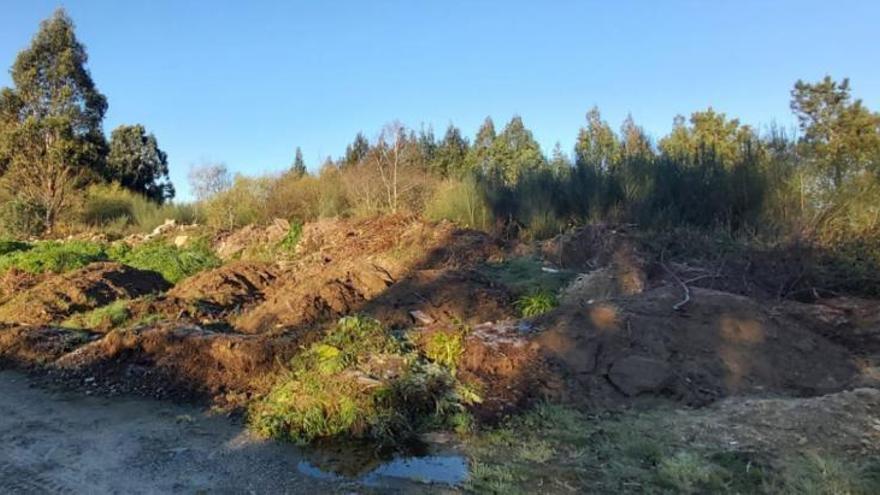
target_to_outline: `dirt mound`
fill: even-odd
[[[500,245],[483,232],[457,228],[449,222],[430,223],[408,215],[397,214],[358,220],[328,219],[306,224],[296,250],[305,264],[353,261],[368,259],[381,261],[388,265],[400,264],[404,270],[417,265],[421,268],[455,267],[466,266],[500,256]]]
[[[280,271],[274,264],[268,263],[246,262],[232,262],[221,267],[203,272],[184,280],[168,292],[168,296],[186,301],[194,301],[228,311],[238,310],[263,299],[265,291],[278,279]]]
[[[139,270],[118,263],[100,262],[63,274],[49,277],[37,285],[13,297],[0,308],[0,321],[19,324],[42,325],[57,322],[74,313],[86,311],[105,305],[117,299],[132,298],[166,290],[171,286],[156,272]]]
[[[56,379],[78,381],[87,380],[93,386],[112,393],[132,392],[159,397],[183,398],[202,397],[234,403],[267,384],[275,370],[297,352],[302,343],[286,337],[265,338],[256,336],[215,332],[197,327],[160,326],[112,333],[63,356],[52,364],[52,373]]]
[[[542,353],[566,384],[564,397],[575,402],[610,405],[653,396],[670,397],[690,405],[703,405],[725,396],[775,394],[810,396],[842,390],[857,378],[858,370],[851,354],[847,349],[805,328],[793,319],[760,305],[752,299],[728,293],[697,288],[692,289],[692,299],[682,312],[672,308],[681,298],[680,289],[671,286],[656,289],[610,303],[563,307],[539,319],[537,323],[545,329],[537,338]]]
[[[8,327],[0,329],[0,366],[4,365],[22,367],[47,364],[53,362],[65,354],[92,340],[94,335],[84,332],[51,327]]]
[[[706,410],[689,412],[683,427],[676,427],[681,437],[704,444],[716,444],[723,449],[733,445],[738,450],[782,453],[787,452],[831,452],[835,454],[880,455],[880,389],[862,388],[818,397],[795,399],[746,399],[738,398],[724,399]]]
[[[0,278],[0,304],[2,304],[15,295],[36,285],[44,278],[44,276],[33,274],[14,267],[6,271]]]
[[[335,265],[324,267],[315,267],[308,271],[289,275],[284,281],[270,290],[265,302],[234,320],[237,329],[246,333],[258,333],[271,331],[275,329],[298,329],[308,327],[314,324],[334,320],[343,315],[352,313],[361,309],[364,303],[384,292],[396,280],[389,272],[379,265],[364,262],[353,264]]]
[[[288,233],[290,229],[290,223],[283,219],[275,219],[269,226],[249,225],[237,230],[222,234],[214,241],[214,250],[221,259],[230,260],[250,250],[260,246],[266,247],[278,244]]]
[[[405,215],[393,215],[363,220],[324,220],[306,225],[297,250],[299,258],[266,292],[265,301],[233,321],[235,328],[247,333],[304,329],[325,323],[355,312],[368,313],[393,326],[409,326],[412,322],[411,311],[422,311],[437,321],[454,319],[478,322],[510,315],[510,296],[470,268],[500,253],[500,248],[491,238],[480,232],[458,229],[448,223],[432,224]]]

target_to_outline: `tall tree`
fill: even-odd
[[[813,84],[797,81],[792,92],[791,107],[798,119],[803,135],[801,142],[806,154],[815,164],[819,170],[836,187],[841,187],[848,178],[866,169],[872,169],[880,172],[880,115],[873,113],[863,106],[861,100],[852,101],[848,78],[839,83],[826,76],[822,81]]]
[[[487,116],[483,123],[478,130],[467,158],[467,167],[471,170],[481,172],[486,172],[490,169],[492,160],[492,147],[497,136],[493,120]]]
[[[366,157],[370,150],[370,146],[369,142],[362,132],[358,132],[355,137],[354,141],[346,147],[345,156],[342,163],[343,166],[349,166],[356,165]]]
[[[433,171],[445,177],[452,176],[461,176],[466,170],[466,159],[469,149],[469,145],[467,141],[461,134],[460,130],[455,126],[450,124],[447,129],[445,135],[436,148],[432,165]]]
[[[512,184],[516,182],[518,178],[529,171],[538,170],[546,164],[546,160],[542,153],[539,145],[532,135],[531,131],[527,129],[520,116],[514,116],[494,141],[492,148],[493,165],[496,172],[500,174],[507,183]]]
[[[575,161],[578,166],[590,168],[600,171],[607,171],[617,162],[620,144],[616,135],[606,121],[602,120],[598,107],[593,107],[587,114],[587,126],[580,129],[575,146]]]
[[[3,148],[10,150],[6,162],[9,169],[3,181],[12,194],[42,209],[47,230],[51,231],[60,212],[69,205],[72,191],[89,179],[98,176],[107,146],[100,126],[108,106],[105,97],[97,90],[85,65],[87,61],[86,51],[75,35],[73,21],[60,9],[43,22],[28,48],[19,53],[11,71],[14,89],[2,91],[1,108],[13,110],[13,118],[3,126]]]
[[[232,185],[232,178],[226,165],[222,163],[207,163],[190,169],[188,176],[191,191],[197,200],[204,200],[229,189]]]
[[[174,197],[175,190],[168,177],[169,172],[166,154],[158,146],[157,140],[153,134],[148,134],[143,125],[121,125],[112,132],[105,176],[108,180],[118,182],[124,187],[141,194],[157,202],[161,203]]]
[[[291,171],[295,176],[300,177],[304,176],[307,172],[307,168],[304,162],[303,155],[300,147],[297,147],[295,151],[295,156],[294,161],[291,167]]]

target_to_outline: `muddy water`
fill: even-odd
[[[462,457],[446,453],[383,460],[372,457],[362,449],[340,449],[328,457],[327,452],[305,451],[293,446],[257,440],[244,431],[240,422],[208,413],[204,409],[134,398],[105,398],[84,396],[81,392],[49,390],[34,387],[26,375],[0,370],[0,493],[292,493],[368,493],[372,492],[449,493],[467,477],[467,464]]]

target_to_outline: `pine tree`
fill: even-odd
[[[462,137],[460,130],[456,127],[450,124],[443,138],[437,146],[432,164],[433,171],[444,177],[457,176],[461,176],[466,172],[467,168],[466,160],[469,149],[469,145],[466,139]]]
[[[291,173],[298,177],[304,176],[307,172],[307,168],[304,162],[302,152],[300,147],[297,147],[295,151],[295,156],[294,161],[291,167]]]
[[[476,134],[473,145],[471,148],[466,161],[468,170],[487,173],[492,166],[492,150],[494,142],[497,136],[493,120],[489,117],[486,118]]]

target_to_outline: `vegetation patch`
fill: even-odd
[[[210,248],[203,242],[194,242],[190,245],[182,248],[160,241],[156,241],[140,245],[133,248],[123,243],[112,246],[110,250],[110,256],[115,260],[138,269],[158,272],[170,283],[175,284],[181,280],[202,271],[220,266],[222,262]]]
[[[527,318],[541,315],[550,311],[558,306],[558,299],[554,294],[544,291],[543,291],[522,296],[514,303],[522,316]]]
[[[556,293],[576,276],[574,272],[567,270],[547,269],[539,258],[533,257],[517,257],[497,263],[488,263],[483,266],[480,271],[492,280],[505,286],[517,295],[525,295],[539,292]]]
[[[94,262],[107,260],[108,256],[101,244],[84,241],[70,241],[66,242],[52,241],[36,242],[29,248],[16,243],[12,246],[19,248],[10,250],[0,256],[0,273],[4,273],[13,267],[34,274],[39,274],[48,272],[61,273],[80,268]]]
[[[862,494],[877,493],[880,488],[880,462],[862,459],[848,459],[817,454],[792,453],[783,455],[779,462],[769,463],[770,455],[755,452],[727,451],[696,444],[687,444],[670,432],[668,421],[676,414],[662,407],[649,413],[628,413],[598,416],[590,416],[562,406],[543,404],[495,428],[477,434],[467,445],[472,467],[469,489],[481,493],[532,493],[535,486],[545,487],[546,492],[599,493],[711,493]]]
[[[130,301],[126,299],[119,299],[109,304],[81,314],[77,314],[67,319],[61,326],[72,328],[111,330],[127,323],[132,316],[129,307]]]
[[[376,320],[360,316],[344,317],[321,341],[310,346],[291,360],[289,370],[281,376],[267,395],[253,404],[249,412],[249,423],[252,429],[264,436],[306,443],[317,439],[339,437],[375,440],[390,444],[409,438],[424,428],[463,423],[462,414],[467,398],[461,394],[451,373],[445,367],[423,360],[406,340],[390,333]]]

